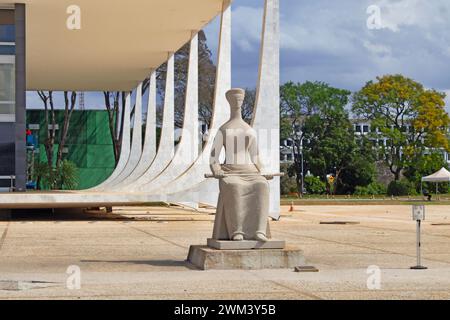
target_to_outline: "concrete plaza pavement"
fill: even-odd
[[[318,273],[297,273],[292,270],[216,271],[197,271],[184,262],[191,244],[205,244],[212,231],[214,217],[209,209],[196,212],[175,208],[155,207],[115,208],[113,215],[70,215],[32,216],[0,222],[0,299],[253,299],[450,299],[450,206],[436,205],[427,207],[427,219],[423,224],[423,263],[430,269],[421,271],[409,270],[416,262],[415,253],[416,225],[411,219],[411,207],[398,205],[382,206],[312,206],[296,207],[294,212],[288,212],[288,207],[284,207],[281,221],[271,223],[273,237],[303,249],[308,264],[319,268]],[[81,290],[68,290],[67,282],[71,275],[66,273],[69,266],[77,266],[81,272]],[[367,285],[369,265],[380,267],[380,289],[370,290]]]

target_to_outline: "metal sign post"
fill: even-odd
[[[424,270],[428,268],[426,267],[421,265],[421,221],[426,219],[425,218],[425,206],[423,205],[414,205],[412,208],[412,214],[413,218],[417,223],[416,234],[417,232],[417,265],[412,267],[411,268],[411,269],[416,270]]]

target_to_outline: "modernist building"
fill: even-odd
[[[15,180],[15,185],[17,190],[24,190],[26,182],[26,158],[25,135],[25,17],[25,9],[23,3],[14,5],[0,6],[0,187],[10,186],[12,180]]]
[[[208,161],[216,131],[230,116],[225,94],[231,87],[231,0],[123,0],[119,1],[79,0],[75,2],[66,0],[0,0],[0,122],[1,174],[15,177],[15,191],[23,191],[26,185],[26,158],[25,127],[26,90],[81,91],[126,91],[121,155],[118,164],[107,180],[93,188],[79,192],[57,193],[35,193],[0,195],[0,208],[25,207],[83,207],[125,204],[136,204],[157,201],[216,204],[218,195],[218,182],[204,177],[210,170]],[[264,7],[256,101],[252,126],[259,134],[260,158],[269,173],[279,173],[279,0],[259,0]],[[205,142],[198,139],[198,32],[216,17],[220,18],[214,100],[211,124]],[[174,103],[174,53],[186,43],[190,45],[189,62],[186,83],[184,119],[180,140],[175,150]],[[167,62],[161,138],[156,142],[156,68]],[[142,89],[145,78],[150,80],[148,95],[148,114],[144,136],[131,134],[143,125]],[[270,182],[272,217],[279,217],[279,177]],[[132,117],[131,102],[135,105]]]
[[[76,189],[87,189],[95,186],[104,181],[114,170],[115,164],[112,142],[109,126],[108,114],[106,110],[75,110],[71,118],[71,123],[63,152],[63,158],[70,161],[76,165],[77,169],[77,179],[78,181]],[[29,183],[28,188],[34,188],[35,179],[30,175],[33,171],[32,166],[38,162],[47,163],[47,159],[44,144],[47,135],[45,121],[45,114],[44,110],[38,110],[27,110],[27,126],[28,132],[27,141],[29,177],[28,178]],[[57,133],[63,127],[64,110],[55,110]],[[56,134],[55,154],[59,143],[59,134]]]
[[[378,147],[387,146],[389,143],[389,139],[383,137],[379,130],[371,125],[370,121],[366,121],[357,119],[352,119],[354,133],[356,137],[371,136],[367,138],[372,142],[374,147]],[[280,144],[280,159],[281,163],[286,163],[288,164],[294,162],[294,142],[290,139],[283,139]],[[442,150],[442,154],[446,162],[450,164],[450,154],[444,150]],[[408,132],[413,129],[409,124],[403,127],[404,132]],[[301,136],[301,131],[297,128],[296,132],[298,136]]]

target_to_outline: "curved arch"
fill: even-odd
[[[171,54],[167,62],[167,68],[165,92],[164,103],[163,119],[161,135],[157,153],[152,163],[146,171],[142,174],[140,178],[133,183],[128,185],[128,191],[137,191],[139,186],[147,184],[157,176],[171,161],[175,153],[174,149],[174,55]]]
[[[133,172],[119,184],[115,186],[115,189],[126,189],[127,186],[136,182],[150,167],[156,154],[156,71],[153,71],[150,76],[149,81],[147,112],[146,127],[144,138],[144,144],[141,156],[137,165]]]
[[[87,190],[89,191],[97,191],[101,190],[107,186],[120,174],[127,164],[130,153],[131,147],[131,134],[130,130],[131,118],[131,93],[127,93],[125,102],[122,132],[121,145],[121,149],[118,163],[117,163],[116,167],[112,173],[107,179],[97,186]]]
[[[118,184],[129,176],[136,167],[141,157],[142,151],[142,81],[136,89],[136,99],[134,112],[133,131],[132,139],[131,148],[127,164],[120,174],[107,185],[107,189],[112,189]]]
[[[198,109],[198,36],[196,33],[190,41],[190,50],[186,86],[185,103],[183,127],[180,141],[176,148],[174,157],[162,171],[151,181],[145,184],[139,184],[139,190],[149,192],[160,188],[177,177],[188,169],[197,158],[199,154],[199,132]],[[139,183],[139,180],[135,182]]]
[[[209,170],[209,159],[215,135],[222,124],[228,120],[229,116],[229,110],[226,99],[225,94],[231,87],[231,10],[230,3],[225,0],[221,18],[221,22],[218,53],[216,79],[213,112],[210,133],[201,154],[196,160],[188,169],[158,191],[158,192],[164,199],[171,198],[174,202],[181,201],[185,201],[187,195],[186,191],[195,193],[199,190],[198,198],[197,202],[204,202],[203,199],[207,200],[212,199],[216,202],[218,195],[218,185],[214,181],[206,180],[204,176]],[[173,194],[180,193],[178,197]]]
[[[280,134],[279,130],[280,126],[279,120],[280,110],[280,94],[279,89],[280,83],[279,66],[280,62],[279,43],[279,0],[265,0],[265,5],[263,23],[263,27],[260,54],[259,72],[252,126],[258,132],[258,144],[261,160],[264,165],[266,172],[275,173],[280,171],[280,154],[279,152]],[[270,188],[270,217],[278,219],[280,215],[280,178],[276,177],[269,182]]]

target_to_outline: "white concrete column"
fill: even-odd
[[[156,154],[156,87],[157,89],[156,80],[156,69],[151,74],[149,82],[149,88],[148,103],[146,125],[146,129],[144,147],[143,153],[145,161],[150,165]]]
[[[131,183],[132,186],[150,167],[156,154],[156,71],[152,71],[149,79],[148,98],[146,128],[144,138],[144,144],[142,154],[138,164],[132,173],[117,186],[116,188],[126,191]]]
[[[140,187],[148,184],[165,169],[174,156],[174,54],[171,53],[167,62],[167,69],[165,91],[163,117],[162,128],[160,140],[157,153],[151,165],[145,173],[131,185],[128,191],[139,191]]]
[[[280,37],[279,30],[279,0],[265,0],[262,40],[261,44],[259,74],[257,89],[255,110],[252,123],[253,127],[258,133],[259,148],[262,161],[265,167],[265,171],[271,173],[279,172],[280,168],[279,141],[279,137],[280,124],[279,120],[280,114],[279,108],[280,102],[279,94],[280,78],[280,54],[279,41]],[[271,217],[278,219],[280,215],[280,178],[275,178],[270,184],[270,207]]]
[[[206,180],[203,175],[210,172],[209,163],[210,154],[213,142],[218,129],[229,119],[229,109],[225,94],[231,87],[231,9],[229,1],[225,0],[221,20],[216,76],[215,92],[212,119],[208,138],[201,154],[195,163],[184,173],[174,180],[160,191],[161,194],[166,195],[166,200],[172,202],[201,202],[216,205],[218,196],[218,183],[214,180]]]
[[[127,93],[126,98],[125,106],[123,111],[124,113],[122,131],[121,145],[121,149],[118,163],[112,174],[107,178],[104,182],[97,186],[87,190],[95,191],[99,191],[103,190],[108,187],[113,180],[118,177],[125,167],[128,161],[130,153],[131,147],[131,131],[130,133],[131,125],[131,93]]]
[[[131,174],[139,163],[142,153],[142,85],[142,81],[136,89],[136,95],[134,112],[133,131],[131,147],[129,158],[127,163],[125,167],[119,175],[110,183],[109,188],[113,188],[119,184]]]
[[[199,154],[199,136],[198,105],[199,101],[198,96],[198,35],[194,31],[190,44],[190,48],[185,98],[185,104],[183,126],[180,143],[177,145],[174,157],[164,170],[146,185],[140,186],[140,190],[148,192],[157,191],[161,188],[186,171],[196,160]]]

